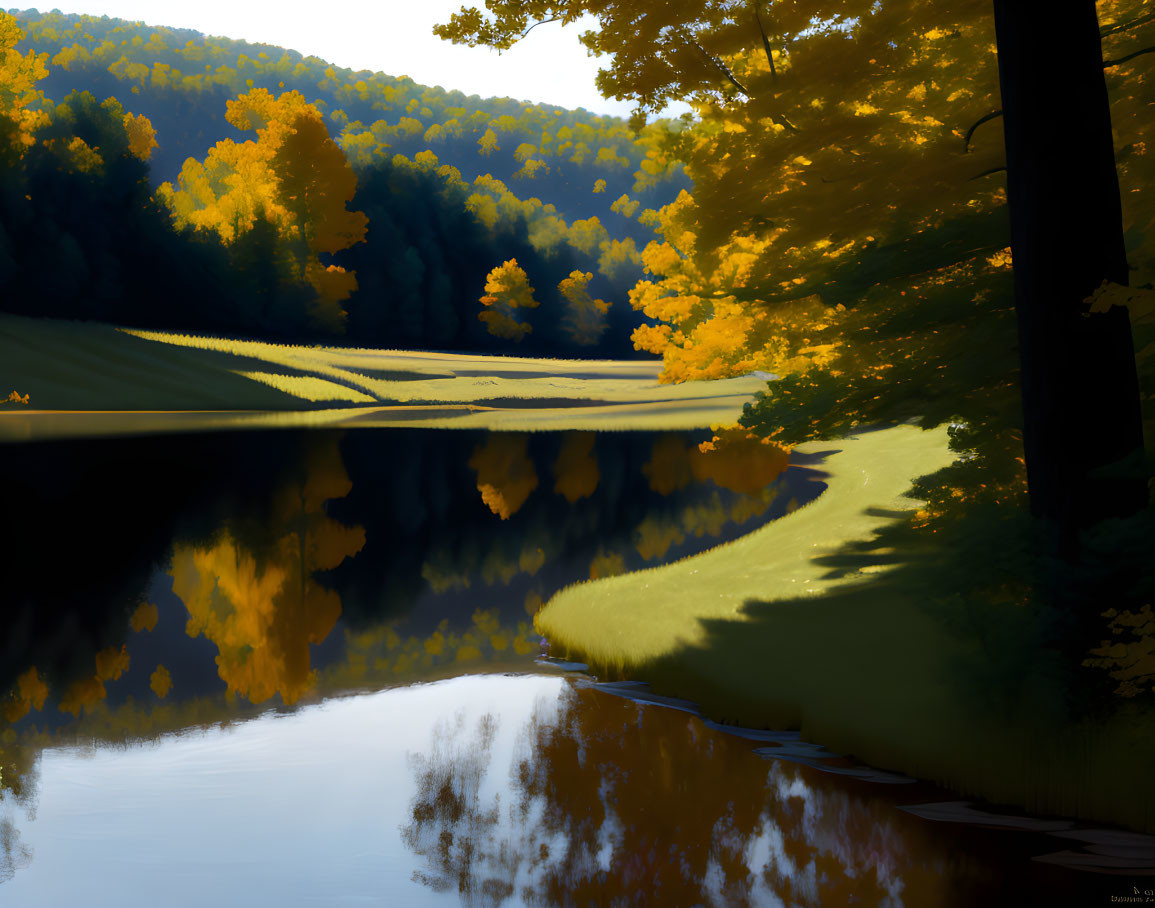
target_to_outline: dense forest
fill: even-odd
[[[618,119],[450,92],[378,73],[353,72],[289,51],[111,19],[28,11],[5,19],[3,40],[10,139],[0,211],[0,272],[5,310],[28,315],[99,319],[115,323],[294,339],[329,339],[378,346],[630,356],[630,335],[642,318],[627,305],[627,292],[642,275],[640,252],[653,237],[659,210],[690,185],[678,163],[666,153],[664,138],[685,128],[682,121],[660,121],[636,131]]]

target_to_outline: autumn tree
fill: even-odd
[[[36,83],[48,75],[46,64],[48,55],[31,50],[24,54],[15,49],[24,36],[15,19],[7,13],[0,11],[0,164],[9,164],[20,157],[35,141],[34,132],[48,122],[47,114],[34,105],[43,98],[43,92],[36,88]]]
[[[595,344],[606,330],[606,314],[610,306],[609,302],[592,298],[587,287],[593,276],[592,273],[575,270],[559,283],[559,292],[568,304],[563,322],[566,331],[576,344],[587,346]]]
[[[329,135],[319,111],[298,92],[286,92],[275,98],[267,90],[257,89],[228,102],[226,117],[238,129],[257,132],[257,140],[240,143],[225,139],[213,146],[203,163],[190,158],[181,170],[178,190],[166,182],[158,193],[172,208],[177,223],[215,231],[227,244],[253,230],[259,220],[272,224],[288,251],[287,260],[294,278],[308,283],[317,294],[311,316],[318,325],[334,331],[343,329],[346,314],[340,303],[356,289],[355,275],[336,265],[325,265],[318,256],[335,253],[363,240],[368,223],[363,213],[346,210],[356,191],[356,178],[344,154]]]
[[[485,287],[486,293],[480,300],[484,308],[478,317],[484,322],[489,333],[497,337],[520,341],[533,330],[531,325],[518,319],[517,310],[537,308],[540,304],[534,297],[534,288],[529,284],[527,275],[513,258],[490,271]]]
[[[656,223],[664,239],[642,253],[652,280],[636,287],[633,303],[659,322],[636,335],[638,345],[664,354],[668,378],[709,377],[761,368],[789,377],[771,387],[760,407],[767,431],[783,429],[800,438],[834,430],[829,414],[841,411],[843,430],[865,420],[920,417],[928,424],[961,418],[985,424],[987,434],[1013,432],[1013,423],[1025,418],[1031,442],[1026,446],[1033,509],[1071,527],[1142,503],[1138,482],[1106,484],[1091,476],[1101,466],[1135,450],[1137,396],[1121,312],[1100,320],[1087,338],[1096,375],[1080,383],[1085,297],[1102,281],[1122,274],[1118,209],[1112,215],[1109,125],[1101,81],[1104,66],[1117,86],[1113,94],[1129,204],[1122,211],[1134,241],[1151,218],[1142,206],[1152,119],[1143,113],[1143,43],[1139,36],[1153,19],[1133,0],[1099,3],[1104,39],[1119,51],[1105,62],[1098,51],[1099,30],[1089,3],[1083,13],[1065,10],[1045,23],[1028,19],[1025,8],[1011,38],[1002,8],[996,54],[996,17],[978,0],[897,0],[893,3],[585,3],[584,0],[489,0],[487,10],[464,9],[435,31],[445,39],[506,49],[535,24],[594,14],[600,26],[581,38],[592,52],[613,55],[597,80],[606,96],[634,99],[640,112],[657,112],[673,99],[689,100],[701,120],[691,129],[670,137],[668,152],[686,162],[695,192],[662,211],[641,216]],[[1018,247],[1046,250],[1049,283],[1067,280],[1060,262],[1081,261],[1087,273],[1062,289],[1065,300],[1022,347],[1021,363],[1004,355],[1015,343],[1006,317],[1010,302],[1006,170],[1030,168],[1056,145],[1072,149],[1037,184],[1053,208],[1029,211],[1011,175],[1012,218]],[[1024,414],[1011,415],[1006,392],[1018,367],[1028,394]],[[1019,93],[1021,105],[1037,105],[1023,127],[1000,99],[1000,65],[1003,90]],[[1071,444],[1072,421],[1098,411],[1087,445]],[[1014,78],[1014,53],[1006,40],[1028,49],[1030,79]],[[1082,62],[1066,69],[1053,47],[1068,47]],[[1152,277],[1149,251],[1131,253],[1146,279]],[[1054,234],[1072,228],[1066,240],[1051,244],[1040,217]],[[1064,68],[1064,91],[1047,81],[1056,68]],[[1007,151],[1000,135],[1005,119],[1010,143],[1027,156]],[[1043,407],[1034,388],[1046,387],[1055,407]],[[1074,118],[1062,99],[1079,94]],[[1080,142],[1070,143],[1071,122],[1080,123]],[[1060,430],[1059,399],[1068,423]]]

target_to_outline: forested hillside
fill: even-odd
[[[27,82],[19,109],[30,116],[5,179],[13,184],[0,211],[0,271],[8,311],[279,337],[343,336],[351,342],[385,346],[631,355],[631,333],[643,318],[627,305],[627,292],[642,275],[640,252],[653,237],[659,210],[690,184],[666,149],[684,121],[660,121],[635,131],[619,119],[419,86],[408,78],[345,70],[292,51],[112,19],[26,11],[9,20],[7,65]],[[286,197],[291,171],[324,158],[323,194],[344,194],[347,212],[365,214],[364,231],[317,240],[345,215],[294,206]],[[510,275],[530,289],[518,302],[501,289]],[[279,110],[279,127],[265,116]],[[312,145],[298,128],[307,122]]]

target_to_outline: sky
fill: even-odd
[[[466,0],[307,0],[193,0],[186,2],[159,0],[59,0],[60,12],[103,15],[161,25],[194,29],[206,34],[282,46],[356,70],[382,71],[393,76],[407,75],[419,83],[483,96],[501,96],[571,108],[583,107],[595,113],[628,116],[631,103],[602,99],[593,83],[600,64],[580,44],[577,36],[597,23],[590,16],[568,27],[553,22],[536,27],[526,40],[500,54],[490,49],[458,46],[434,37],[431,31],[433,24],[446,21]],[[666,114],[677,116],[681,108]]]

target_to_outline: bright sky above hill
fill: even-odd
[[[600,97],[593,83],[599,64],[578,41],[579,34],[597,24],[591,17],[563,29],[558,23],[541,24],[526,40],[500,55],[490,49],[456,46],[435,37],[431,31],[433,24],[446,21],[464,0],[261,0],[192,0],[185,2],[159,0],[61,0],[60,11],[144,21],[149,24],[189,28],[211,35],[282,46],[349,68],[382,71],[392,76],[408,75],[419,83],[486,96],[501,96],[574,108],[582,107],[600,114],[628,115],[632,105]],[[684,107],[669,113],[676,116]]]

